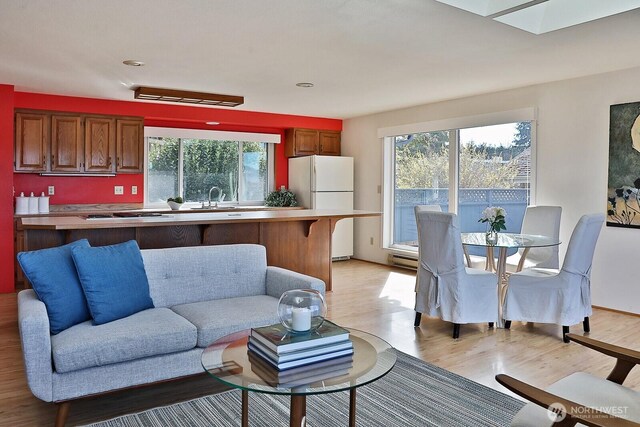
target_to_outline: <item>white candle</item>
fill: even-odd
[[[292,329],[295,331],[306,331],[310,330],[311,326],[311,311],[309,308],[297,307],[293,307],[292,310]]]

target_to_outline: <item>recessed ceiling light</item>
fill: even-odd
[[[218,125],[221,123],[214,121],[210,121],[205,123],[208,125],[212,125],[213,126]]]
[[[138,67],[146,65],[145,64],[145,63],[141,61],[135,60],[127,60],[123,61],[123,64],[130,66]]]
[[[309,82],[299,82],[301,83],[296,83],[296,85],[297,87],[308,88],[314,87],[314,84]]]

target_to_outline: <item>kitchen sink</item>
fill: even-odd
[[[220,210],[235,209],[238,207],[236,206],[216,206],[218,207],[210,206],[199,206],[197,207],[192,207],[189,209],[194,210]]]

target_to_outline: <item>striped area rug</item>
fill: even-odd
[[[525,403],[514,398],[398,351],[398,360],[392,371],[384,377],[368,385],[359,388],[357,394],[357,425],[365,427],[379,426],[440,427],[448,426],[457,427],[508,426],[512,418]],[[164,407],[160,407],[93,424],[89,427],[132,427],[165,426],[196,427],[224,427],[240,425],[241,391],[233,390]],[[348,391],[307,397],[307,427],[335,427],[348,425]],[[251,426],[289,426],[289,397],[249,392],[249,421]]]

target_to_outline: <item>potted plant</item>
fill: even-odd
[[[283,187],[279,190],[271,192],[265,199],[265,205],[269,207],[293,207],[297,206],[297,202],[295,194]]]
[[[182,197],[178,196],[167,199],[167,202],[169,206],[172,210],[179,210],[182,205],[184,202]]]

